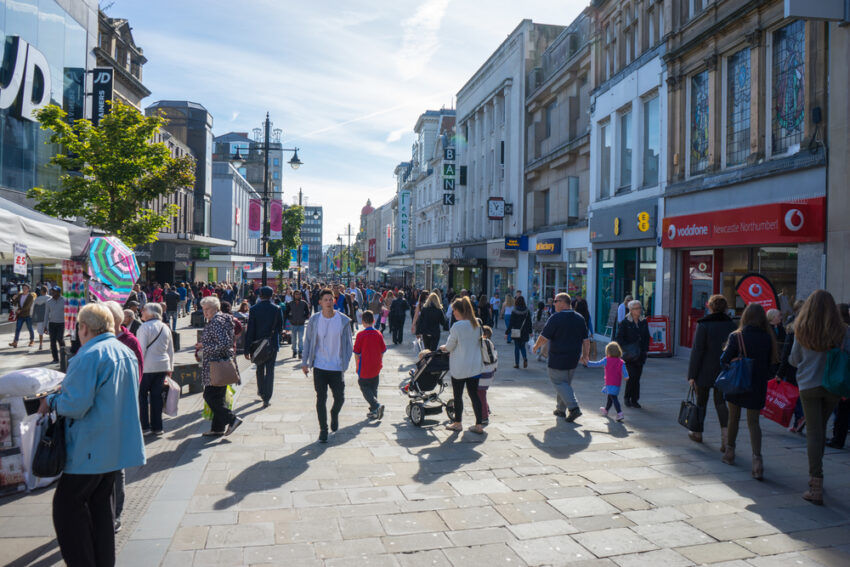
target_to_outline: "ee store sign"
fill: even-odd
[[[825,213],[825,198],[816,198],[794,202],[779,203],[666,218],[663,221],[662,246],[666,248],[680,248],[700,246],[725,246],[820,242],[824,241]]]

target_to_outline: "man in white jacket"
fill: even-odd
[[[144,371],[139,388],[139,402],[140,418],[143,434],[161,435],[163,431],[162,418],[163,403],[162,396],[163,385],[167,376],[171,376],[173,369],[174,350],[171,330],[162,321],[162,315],[161,306],[156,303],[147,303],[143,309],[142,318],[144,322],[138,330],[137,336],[142,350]]]

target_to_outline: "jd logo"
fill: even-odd
[[[0,84],[0,109],[12,109],[15,115],[23,119],[34,121],[33,112],[45,106],[50,102],[51,82],[48,62],[42,53],[18,36],[10,36],[5,40],[3,58],[3,69],[11,69],[4,73],[1,80],[5,78],[5,84]]]
[[[99,71],[95,76],[93,82],[95,84],[110,84],[112,80],[112,75],[111,71]]]

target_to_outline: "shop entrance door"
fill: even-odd
[[[616,286],[615,297],[620,303],[624,299],[626,295],[631,295],[634,299],[638,296],[636,284],[637,249],[633,248],[617,249],[615,255],[615,284]]]
[[[557,287],[558,268],[554,266],[544,266],[543,271],[543,292],[541,300],[545,302],[550,298],[554,297]]]
[[[691,349],[698,320],[707,314],[707,303],[709,298],[714,292],[715,255],[713,250],[683,251],[683,282],[680,333],[680,345]]]

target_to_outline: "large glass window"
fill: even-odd
[[[691,77],[690,92],[690,174],[696,174],[704,172],[708,165],[709,129],[708,71],[704,71]]]
[[[597,252],[597,296],[595,314],[595,332],[609,336],[613,336],[613,331],[616,321],[617,307],[618,303],[614,295],[614,249],[608,249]]]
[[[583,249],[568,251],[568,272],[567,291],[573,298],[578,297],[587,298],[587,250]]]
[[[655,290],[657,269],[656,260],[656,247],[644,247],[639,249],[639,261],[637,286],[635,298],[641,301],[646,315],[652,315],[654,311]]]
[[[610,123],[600,124],[600,192],[599,194],[600,198],[606,198],[610,196],[611,190],[611,146],[612,144]]]
[[[804,53],[805,23],[798,20],[774,32],[772,36],[772,154],[781,154],[798,147],[802,140],[804,113]]]
[[[643,186],[647,187],[657,185],[659,181],[660,135],[659,102],[659,97],[655,96],[648,100],[644,101],[643,106],[644,133],[643,138]]]
[[[632,143],[631,128],[632,114],[630,111],[621,114],[619,117],[619,140],[618,144],[619,154],[619,188],[622,190],[628,190],[631,184],[632,164]]]
[[[749,154],[751,77],[750,76],[750,49],[746,48],[727,58],[726,95],[727,106],[726,111],[726,166],[733,166],[745,163]]]

